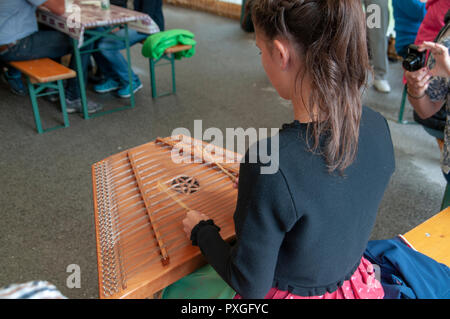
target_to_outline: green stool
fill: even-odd
[[[160,59],[156,60],[152,58],[149,59],[150,69],[151,86],[152,94],[152,98],[156,98],[173,94],[176,94],[176,88],[175,65],[175,53],[191,49],[193,47],[190,45],[175,45],[165,50],[164,53]],[[167,92],[159,95],[157,94],[156,79],[156,66],[168,65],[169,64],[171,65],[172,75],[172,91]],[[168,61],[168,63],[160,63],[164,60]]]
[[[26,61],[18,61],[10,62],[11,66],[17,69],[26,75],[30,97],[33,109],[36,127],[39,134],[60,128],[69,127],[69,122],[66,107],[63,80],[76,77],[76,72],[48,58]],[[38,106],[37,98],[43,96],[52,95],[55,94],[59,94],[64,124],[46,129],[43,129]],[[45,89],[50,89],[49,91],[42,93]]]

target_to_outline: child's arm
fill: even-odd
[[[198,227],[194,227],[192,239],[199,247],[207,260],[224,280],[238,293],[245,298],[263,298],[271,288],[278,258],[278,253],[286,232],[295,224],[297,218],[289,190],[283,175],[280,170],[276,174],[266,175],[260,174],[261,164],[253,164],[247,163],[241,165],[240,174],[238,199],[235,216],[236,236],[236,244],[232,247],[222,239],[216,226],[204,223]]]

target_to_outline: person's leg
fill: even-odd
[[[109,62],[104,56],[101,52],[94,52],[93,55],[95,61],[98,68],[105,78],[111,78],[117,80],[118,80],[118,77],[115,71],[112,66]]]
[[[81,76],[78,74],[76,78],[74,78],[67,80],[66,99],[66,108],[68,113],[82,112],[82,107],[81,94],[78,76]],[[82,72],[85,86],[87,85],[88,75],[88,67],[90,59],[90,53],[80,54],[81,68]],[[88,112],[93,113],[101,110],[102,106],[92,101],[87,100]],[[73,54],[70,63],[69,67],[74,70],[77,70],[77,64],[75,54]],[[88,45],[83,47],[80,51],[85,51],[94,49],[96,43],[92,43]],[[85,40],[89,39],[89,37],[85,37]],[[84,90],[86,88],[81,88]]]
[[[102,75],[106,78],[112,78],[116,77],[115,72],[111,65],[110,64],[101,53],[100,51],[97,51],[92,54],[98,69]],[[110,38],[102,38],[95,42],[95,50],[99,49],[99,44],[108,40]],[[96,30],[102,31],[106,30],[103,28],[99,28]]]
[[[69,80],[68,81],[67,88],[66,97],[71,100],[80,98],[80,92],[79,83],[78,79],[74,78]],[[83,72],[83,76],[85,81],[84,83],[87,83],[88,69],[90,54],[81,54],[81,67]],[[74,70],[76,70],[77,69],[76,60],[74,56],[72,56],[69,67]],[[90,50],[94,48],[94,44],[91,44],[87,46],[82,48],[82,50]]]
[[[367,26],[367,32],[369,47],[371,55],[371,61],[375,75],[374,84],[377,89],[383,92],[389,92],[390,88],[387,82],[387,77],[389,69],[389,64],[387,54],[388,41],[386,35],[389,24],[389,13],[388,0],[365,0],[366,11],[371,6],[376,5],[375,10],[367,12],[369,16],[372,14],[381,14],[376,17],[374,21],[380,22],[379,25],[371,26]],[[377,86],[378,82],[386,85]]]
[[[0,73],[2,81],[6,83],[9,87],[10,91],[15,94],[20,96],[24,96],[28,93],[27,92],[22,80],[22,73],[18,70],[10,66],[0,69]]]
[[[108,60],[99,52],[94,52],[93,56],[97,65],[98,70],[103,76],[103,80],[96,84],[93,88],[96,93],[105,93],[117,90],[120,88],[120,80],[117,74],[112,67]]]
[[[0,60],[5,62],[30,60],[48,57],[49,58],[56,59],[70,52],[72,48],[71,46],[69,37],[59,32],[52,30],[47,30],[43,31],[38,31],[23,39],[19,40],[17,44],[12,47],[6,52],[0,55]],[[25,95],[26,91],[22,81],[21,74],[18,70],[8,66],[8,71],[3,74],[4,79],[10,86],[11,91],[16,94]]]
[[[65,55],[73,52],[73,47],[72,40],[66,35],[60,32],[52,30],[41,30],[43,31],[38,31],[27,37],[18,41],[16,45],[11,48],[4,54],[0,57],[4,62],[30,60],[44,58],[58,59]],[[81,97],[77,78],[68,80],[67,84],[66,101],[68,112],[78,111],[80,105],[79,101]],[[87,68],[89,60],[89,55],[87,54],[82,55],[82,64],[85,78],[87,79]],[[101,108],[94,103],[90,103],[90,109],[95,111]],[[76,66],[73,58],[69,67],[75,70]],[[93,44],[85,48],[88,49],[93,49]],[[71,103],[75,101],[75,104]]]
[[[96,43],[96,47],[102,51],[95,52],[94,55],[98,68],[104,75],[104,81],[94,86],[94,91],[98,93],[105,93],[118,90],[122,85],[122,81],[119,76],[120,70],[123,64],[123,56],[119,51],[126,47],[121,41],[111,38],[104,38]],[[115,33],[120,36],[124,35],[123,30]],[[136,81],[136,75],[132,74],[134,81]]]
[[[120,51],[121,50],[125,49],[125,44],[121,41],[110,38],[106,38],[98,43],[98,48],[102,51],[98,52],[102,55],[102,68],[106,68],[108,67],[114,71],[120,81],[125,85],[129,84],[128,63]],[[140,33],[135,30],[129,29],[129,37],[130,47],[135,44],[147,38],[148,35]],[[132,76],[133,82],[138,82],[139,80],[138,76],[132,71]],[[124,37],[125,35],[125,30],[121,29],[123,30],[118,31],[116,35]]]

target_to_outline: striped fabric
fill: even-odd
[[[0,299],[67,299],[55,286],[45,281],[34,281],[21,284],[12,284],[2,288],[0,288]]]

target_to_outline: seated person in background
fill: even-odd
[[[23,0],[19,1],[6,0],[0,2],[0,63],[6,67],[5,62],[11,61],[15,59],[28,59],[32,58],[36,55],[44,55],[50,57],[59,57],[70,52],[70,44],[67,38],[58,32],[45,33],[45,39],[51,39],[46,46],[32,47],[33,44],[38,44],[40,36],[44,34],[38,34],[38,26],[35,17],[35,11],[37,6],[42,5],[54,12],[60,14],[64,13],[64,2],[52,0],[31,0],[27,1]],[[19,95],[25,95],[26,91],[22,81],[22,74],[17,70],[9,66],[2,74],[2,78],[8,83],[12,92]]]
[[[450,8],[450,0],[428,0],[426,3],[427,12],[418,31],[414,44],[419,45],[426,41],[435,41],[439,33],[445,27],[445,14]],[[431,116],[425,119],[418,115],[417,111],[413,109],[413,116],[415,121],[423,126],[426,131],[433,136],[439,139],[443,139],[446,119],[447,117],[447,111],[445,105],[440,110]]]
[[[450,8],[450,0],[428,0],[426,3],[426,8],[427,12],[417,33],[416,39],[414,43],[417,45],[423,44],[423,41],[434,41],[439,32],[444,26],[444,18],[447,12]]]
[[[36,8],[41,5],[56,14],[60,15],[65,13],[65,7],[64,0],[2,0],[0,3],[0,62],[6,63],[12,61],[32,60],[42,58],[47,58],[58,59],[67,54],[71,53],[73,49],[72,44],[69,37],[62,33],[55,30],[38,30],[38,26],[36,16]],[[66,92],[67,113],[81,112],[82,109],[78,81],[76,78],[68,80],[68,84]],[[6,77],[10,84],[18,87],[23,86],[20,72],[9,67]],[[92,113],[101,109],[100,105],[90,102],[88,104],[89,112]],[[82,57],[83,65],[87,69],[88,56]],[[75,69],[74,64],[72,60],[70,68]]]
[[[405,77],[407,81],[408,91],[408,98],[411,104],[419,116],[423,119],[429,118],[439,111],[446,102],[447,114],[449,113],[450,83],[450,58],[449,54],[450,42],[450,23],[448,22],[439,36],[436,42],[423,42],[420,46],[421,50],[429,50],[430,56],[427,66],[415,72],[411,72],[405,71]],[[444,134],[444,145],[441,157],[441,165],[444,175],[448,183],[450,179],[450,118],[448,114],[446,119]]]
[[[94,86],[94,91],[98,93],[104,93],[118,90],[118,96],[124,98],[130,98],[132,89],[134,93],[143,87],[137,75],[132,71],[133,82],[131,86],[129,80],[128,67],[128,63],[119,50],[125,49],[124,43],[111,38],[106,38],[98,41],[97,47],[102,50],[93,54],[93,55],[99,69],[105,78],[103,82]],[[162,0],[154,0],[150,1],[138,0],[134,0],[134,10],[148,14],[152,18],[162,31],[164,30],[164,18],[162,10]],[[128,29],[130,45],[131,46],[141,41],[146,39],[149,35],[132,29]],[[121,0],[117,0],[110,3],[126,7],[127,1]],[[124,31],[123,29],[116,32],[117,35],[124,36]]]
[[[395,22],[396,41],[395,46],[398,55],[405,58],[408,52],[408,45],[413,44],[416,38],[420,26],[426,14],[426,10],[424,1],[416,0],[396,0],[392,2],[393,6],[393,11]]]

